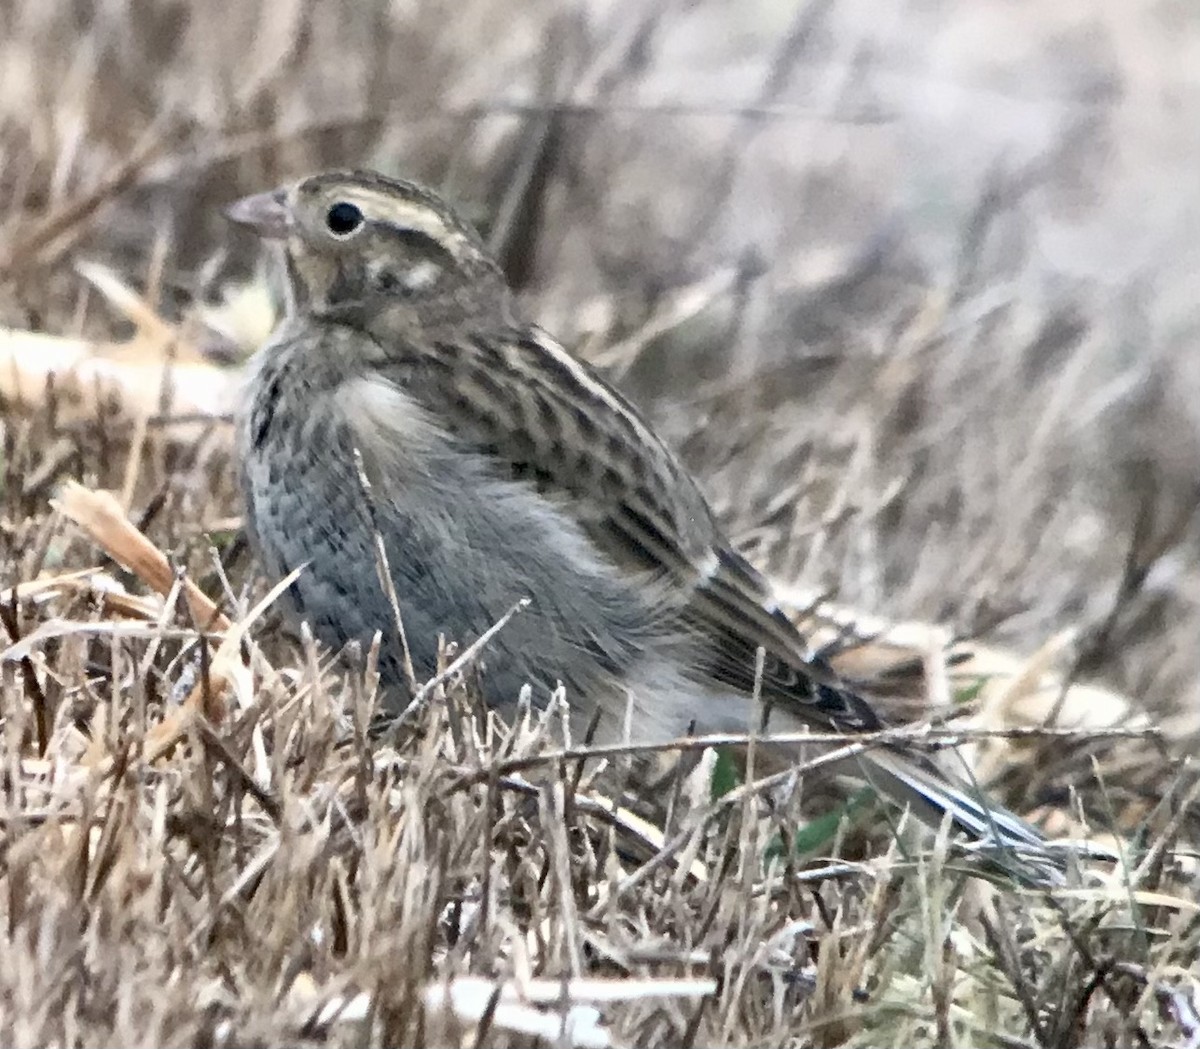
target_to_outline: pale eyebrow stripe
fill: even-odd
[[[432,209],[382,195],[371,190],[358,187],[347,187],[341,198],[358,205],[369,217],[373,216],[402,228],[423,234],[446,246],[459,244],[466,239],[462,232],[452,225],[446,222]]]

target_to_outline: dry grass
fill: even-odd
[[[1200,22],[1183,4],[1060,4],[1036,16],[980,1],[886,14],[846,1],[743,5],[734,34],[720,5],[260,4],[140,1],[52,6],[27,0],[0,12],[0,325],[104,342],[105,368],[5,403],[0,550],[3,779],[0,808],[0,1041],[10,1045],[399,1044],[1188,1046],[1200,1044],[1196,843],[1200,566],[1196,553],[1200,452],[1193,274],[1199,255],[1193,80]],[[883,616],[925,620],[1026,653],[1009,685],[987,692],[946,667],[942,647],[920,643],[881,664],[851,629],[838,655],[907,718],[957,698],[1000,734],[1051,716],[1075,731],[974,745],[973,761],[1000,797],[1057,833],[1116,842],[1121,864],[1086,864],[1069,890],[1039,895],[965,878],[959,856],[817,786],[710,797],[703,775],[677,782],[649,828],[603,801],[611,781],[565,757],[556,716],[503,727],[480,718],[455,677],[397,738],[370,742],[371,662],[346,675],[251,605],[261,596],[241,546],[219,385],[196,384],[237,353],[246,313],[226,331],[205,308],[254,270],[249,246],[220,224],[217,205],[284,177],[333,164],[370,164],[442,185],[485,224],[529,310],[628,388],[695,467],[741,545],[787,586]],[[176,570],[210,596],[250,641],[220,647],[225,625],[114,564],[49,502],[67,477],[110,491]],[[175,395],[143,377],[141,400],[108,397],[94,376],[158,359],[176,354]],[[117,310],[76,267],[97,260],[146,296]],[[191,717],[225,679],[232,712],[215,726]],[[24,341],[17,364],[36,367],[48,344]]]

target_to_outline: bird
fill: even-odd
[[[655,745],[690,733],[756,733],[757,768],[785,770],[797,761],[797,743],[772,744],[771,736],[815,729],[855,735],[884,729],[885,719],[816,654],[781,608],[766,577],[733,547],[696,479],[630,400],[526,316],[479,233],[444,198],[419,184],[366,170],[324,171],[239,200],[225,208],[226,217],[274,245],[282,263],[287,298],[283,318],[250,362],[236,429],[248,534],[261,569],[275,579],[301,568],[288,590],[289,612],[334,650],[382,637],[379,666],[386,704],[403,703],[406,665],[424,681],[437,671],[440,636],[465,644],[479,638],[522,600],[528,606],[488,640],[478,675],[486,704],[501,714],[514,711],[524,688],[544,705],[558,688],[597,739]],[[869,784],[936,827],[947,817],[956,832],[1034,885],[1058,878],[1046,841],[1034,827],[907,744],[866,748],[855,769]],[[376,544],[382,543],[404,637],[380,569]]]

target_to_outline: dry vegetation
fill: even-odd
[[[799,1045],[1192,1046],[1200,1044],[1197,878],[1200,637],[1200,377],[1193,279],[1200,258],[1198,16],[1183,2],[872,5],[839,0],[739,4],[736,26],[722,4],[280,3],[19,0],[0,7],[0,326],[4,394],[0,529],[0,1042],[7,1045]],[[251,247],[220,223],[218,204],[316,167],[372,165],[440,185],[478,216],[533,314],[627,388],[689,458],[743,548],[775,573],[821,641],[902,720],[930,718],[951,702],[984,731],[968,754],[997,795],[1059,836],[1101,839],[1121,862],[1080,862],[1068,888],[1047,894],[966,877],[962,857],[867,802],[806,781],[804,790],[712,792],[726,766],[668,780],[668,804],[614,812],[612,779],[569,759],[554,712],[505,727],[480,717],[461,678],[449,674],[397,732],[373,739],[370,653],[348,674],[280,625],[241,545],[226,422],[237,358],[264,328],[265,293],[218,305],[256,271]],[[115,494],[106,533],[69,479]],[[49,364],[99,348],[99,363],[46,382]],[[880,641],[875,616],[938,623],[945,633],[912,627]],[[861,613],[847,620],[803,595],[830,595]]]

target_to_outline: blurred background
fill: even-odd
[[[787,582],[828,592],[873,613],[944,621],[959,633],[1035,648],[1064,628],[1079,630],[1078,672],[1132,692],[1158,716],[1192,732],[1200,703],[1200,566],[1195,508],[1200,489],[1200,182],[1200,10],[1187,0],[997,0],[654,2],[207,0],[11,1],[0,6],[0,324],[65,334],[120,335],[121,324],[73,268],[83,259],[109,264],[173,320],[258,272],[254,245],[220,219],[222,203],[324,167],[368,166],[430,183],[455,200],[485,231],[532,316],[620,383],[687,455],[742,547]]]

